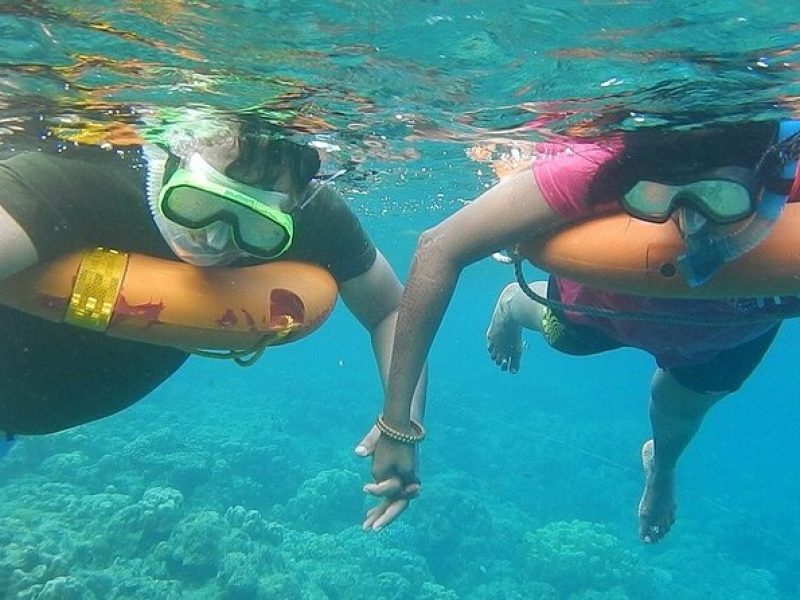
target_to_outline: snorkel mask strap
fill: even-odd
[[[297,206],[295,210],[301,210],[310,204],[313,200],[326,186],[326,185],[349,171],[346,169],[340,169],[331,175],[322,178],[318,180],[317,184],[312,191],[309,192],[301,201]]]

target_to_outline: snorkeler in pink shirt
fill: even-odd
[[[699,285],[725,263],[752,248],[768,232],[787,197],[765,192],[797,158],[798,136],[782,135],[775,121],[699,128],[686,131],[649,130],[628,133],[608,139],[537,145],[533,167],[506,178],[470,204],[421,236],[400,310],[382,420],[384,433],[379,440],[373,458],[373,480],[365,489],[382,501],[367,513],[364,529],[381,529],[395,518],[420,491],[414,444],[425,434],[420,424],[410,420],[409,409],[414,385],[463,267],[487,255],[581,219],[608,212],[634,210],[641,185],[684,184],[713,177],[722,169],[739,175],[725,179],[722,193],[747,200],[742,215],[717,215],[711,202],[676,202],[667,213],[652,218],[677,218],[688,246],[684,263],[687,276]],[[639,506],[639,535],[647,543],[657,542],[670,530],[675,518],[674,472],[678,459],[699,428],[708,409],[726,395],[738,389],[757,366],[776,335],[783,315],[773,304],[741,299],[709,300],[663,299],[628,295],[590,287],[553,276],[548,282],[534,282],[530,287],[545,303],[534,302],[517,283],[509,285],[499,297],[487,335],[489,352],[498,366],[515,374],[520,368],[523,327],[539,331],[554,348],[572,355],[592,354],[625,346],[641,348],[654,356],[658,366],[651,385],[650,413],[653,436],[642,448],[645,487]],[[744,223],[741,237],[728,235],[726,226],[715,222],[718,216]],[[726,240],[725,252],[709,253],[705,239]],[[640,313],[644,319],[614,318],[615,313]],[[742,315],[752,315],[752,322],[741,326]],[[762,210],[768,196],[774,210]],[[729,316],[737,325],[720,325]],[[656,317],[670,315],[669,323]],[[588,309],[603,310],[603,317]],[[650,214],[633,215],[650,220]]]

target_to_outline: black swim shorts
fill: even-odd
[[[699,393],[728,393],[738,390],[762,360],[780,328],[779,323],[760,336],[739,345],[719,352],[710,360],[666,369],[682,386]],[[565,354],[580,356],[597,354],[626,346],[598,329],[573,322],[566,318],[561,310],[546,308],[543,323],[544,337],[553,348]],[[548,286],[548,300],[560,301],[558,286],[551,277]]]

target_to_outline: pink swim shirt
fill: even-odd
[[[567,312],[568,319],[600,330],[613,339],[625,345],[642,349],[652,354],[662,368],[702,362],[713,359],[718,352],[729,349],[758,337],[773,327],[780,320],[755,322],[747,325],[713,326],[653,321],[636,321],[590,316],[577,312]],[[616,159],[624,149],[622,139],[618,137],[600,141],[578,142],[540,143],[536,145],[536,157],[532,165],[532,172],[545,200],[552,210],[570,221],[576,221],[600,214],[621,210],[615,197],[595,198],[589,203],[590,187],[602,166]],[[594,288],[559,277],[553,277],[563,303],[628,312],[666,314],[696,318],[707,315],[713,318],[741,316],[741,302],[736,300],[690,300],[643,297]]]

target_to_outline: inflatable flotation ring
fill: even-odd
[[[690,286],[678,269],[678,259],[685,251],[684,242],[676,226],[671,220],[661,224],[647,222],[622,213],[607,214],[569,225],[548,235],[535,237],[518,245],[516,252],[544,271],[602,289],[652,297],[708,299],[777,297],[800,295],[800,197],[793,193],[800,190],[800,161],[794,159],[784,165],[780,177],[791,186],[787,204],[768,235],[757,247],[721,267],[708,281],[698,286]],[[499,179],[530,168],[535,155],[533,144],[519,145],[515,143],[510,151],[499,153],[493,144],[473,147],[468,155],[482,163],[490,162]],[[800,131],[800,119],[786,119],[779,122],[778,140],[783,141]]]
[[[709,281],[698,287],[690,287],[677,269],[677,260],[684,250],[684,244],[677,227],[672,220],[662,224],[646,222],[623,213],[602,216],[573,224],[548,237],[544,236],[527,241],[518,248],[520,254],[545,271],[592,286],[621,292],[655,297],[714,298],[787,296],[800,294],[800,202],[787,205],[766,239],[756,248],[722,267]]]
[[[189,350],[231,351],[235,354],[253,352],[267,345],[284,344],[301,338],[318,328],[330,314],[337,299],[337,286],[331,275],[320,267],[305,263],[285,261],[240,268],[198,268],[185,263],[98,248],[69,255],[32,267],[5,280],[0,288],[0,303],[51,321],[63,322],[104,332],[111,336]]]

